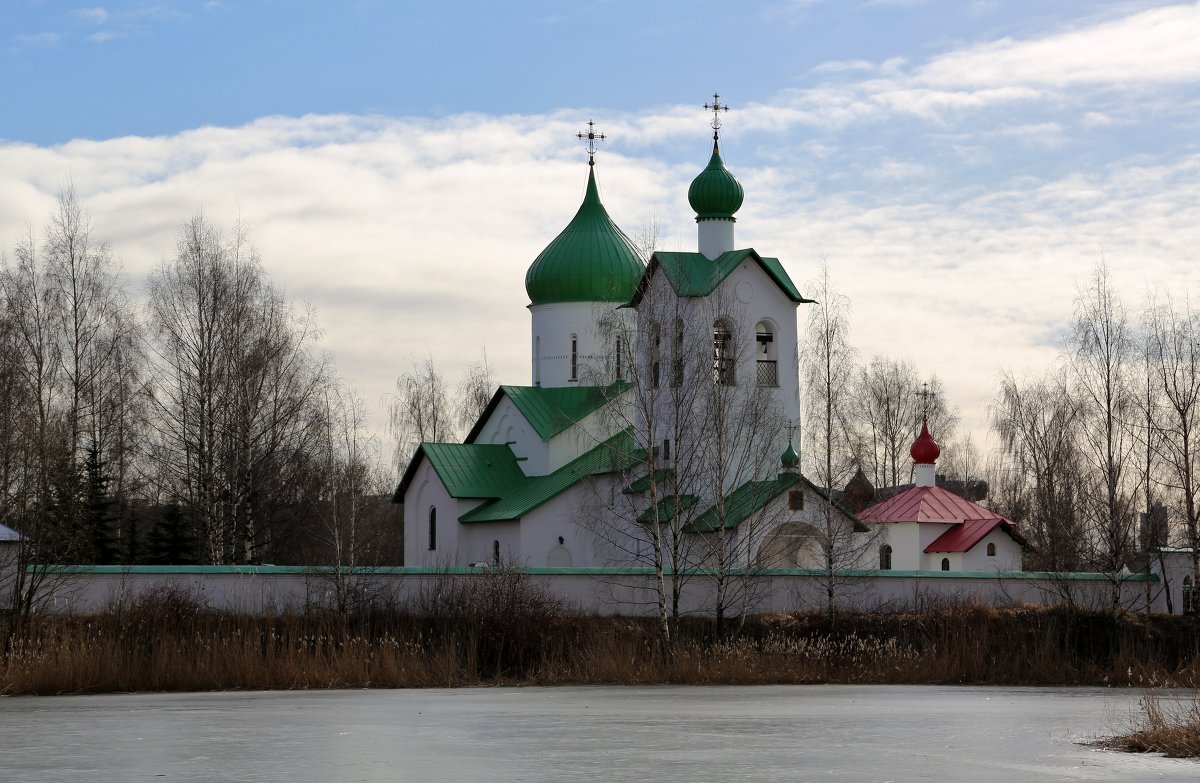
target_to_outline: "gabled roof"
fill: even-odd
[[[416,470],[422,460],[427,458],[451,497],[458,498],[500,498],[526,478],[508,445],[473,444],[421,443],[409,464],[393,497],[393,503],[402,503],[404,495],[415,476]]]
[[[750,481],[738,487],[724,499],[724,515],[723,528],[734,529],[753,514],[762,509],[781,494],[799,482],[799,475],[792,473],[781,473],[775,479],[763,481]],[[721,515],[715,504],[685,527],[685,532],[712,532],[722,527]]]
[[[990,510],[971,502],[940,487],[913,486],[888,499],[874,505],[859,513],[859,518],[865,522],[934,522],[951,523],[978,520],[1001,520],[1012,523]]]
[[[459,522],[468,523],[516,520],[574,486],[588,476],[628,469],[643,458],[643,453],[637,447],[630,431],[626,429],[548,475],[525,478],[497,500],[468,511],[459,518]]]
[[[4,525],[0,524],[0,542],[16,542],[21,540],[20,534],[16,531]]]
[[[969,551],[993,530],[1000,528],[1023,547],[1029,547],[1026,539],[1017,532],[1011,523],[1003,518],[998,517],[990,520],[971,520],[951,527],[924,549],[924,553],[960,553]]]
[[[657,518],[661,524],[669,522],[676,516],[677,510],[681,513],[695,506],[700,502],[700,498],[694,495],[684,494],[678,496],[678,504],[676,503],[677,497],[673,495],[666,496],[640,514],[637,521],[642,524],[653,522],[655,518],[655,507],[657,507]]]
[[[651,473],[649,472],[633,481],[622,491],[627,494],[640,494],[649,490],[651,485]],[[653,471],[654,482],[656,486],[663,484],[670,480],[674,474],[674,470],[670,468],[664,469],[657,469]]]
[[[707,297],[736,269],[747,259],[755,261],[791,300],[801,304],[815,301],[802,296],[777,258],[760,257],[753,249],[726,251],[715,259],[710,259],[698,252],[657,252],[653,255],[629,304],[637,307],[653,274],[659,269],[663,271],[676,294],[682,297]]]
[[[543,441],[547,441],[569,428],[627,390],[632,384],[626,381],[620,381],[605,387],[578,386],[555,388],[504,385],[499,387],[486,408],[465,439],[465,443],[473,443],[503,397],[509,398]]]

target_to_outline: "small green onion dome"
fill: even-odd
[[[691,183],[688,194],[688,199],[699,220],[710,219],[731,219],[741,206],[744,198],[743,188],[734,176],[727,170],[719,152],[718,145],[714,142],[713,153],[708,165]]]
[[[789,441],[788,447],[781,458],[782,465],[785,469],[794,470],[799,466],[800,458]]]
[[[541,252],[527,271],[526,289],[532,305],[568,302],[626,302],[631,298],[644,270],[644,264],[632,242],[611,219],[600,200],[593,170],[590,170],[584,202],[566,228]]]

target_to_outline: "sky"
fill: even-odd
[[[574,215],[586,184],[586,154],[574,135],[591,119],[607,135],[595,166],[604,202],[615,221],[632,235],[655,215],[663,227],[663,250],[695,249],[695,225],[685,197],[688,184],[707,162],[711,131],[702,105],[716,91],[731,107],[722,130],[722,155],[747,192],[737,223],[737,244],[780,259],[803,292],[825,260],[834,286],[852,301],[851,338],[862,355],[902,358],[943,379],[949,401],[986,448],[986,418],[1002,372],[1036,373],[1053,364],[1083,280],[1104,261],[1132,310],[1154,292],[1196,290],[1200,222],[1200,3],[1119,1],[795,0],[788,2],[395,3],[274,0],[133,0],[92,5],[54,0],[7,0],[0,5],[0,247],[10,248],[27,228],[42,232],[59,189],[73,182],[101,236],[108,237],[134,289],[143,292],[146,273],[172,255],[179,226],[198,210],[227,230],[240,219],[276,282],[317,309],[325,349],[380,423],[396,375],[429,354],[453,383],[484,346],[501,383],[529,383],[530,365],[524,270]]]

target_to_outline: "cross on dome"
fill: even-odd
[[[922,415],[923,421],[927,421],[930,404],[931,399],[935,396],[935,393],[929,391],[927,382],[922,384],[922,391],[917,393],[922,399]]]
[[[720,97],[719,93],[714,92],[712,103],[710,104],[706,102],[703,106],[704,109],[713,111],[713,118],[710,123],[714,131],[714,142],[718,139],[720,129],[722,125],[721,112],[728,112],[729,108],[728,104],[721,104],[719,101]]]
[[[589,166],[594,166],[594,155],[597,150],[597,144],[606,139],[606,134],[595,132],[595,125],[593,121],[589,120],[587,124],[587,132],[582,131],[576,134],[579,139],[585,143],[589,158]]]

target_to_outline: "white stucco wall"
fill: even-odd
[[[735,249],[735,220],[721,220],[707,219],[705,220],[697,220],[697,250],[711,260],[718,256],[727,251]]]
[[[525,476],[535,476],[544,475],[550,472],[549,446],[543,441],[509,398],[505,395],[499,402],[479,432],[474,442],[481,444],[509,444]]]
[[[598,325],[603,318],[618,318],[629,323],[633,316],[627,310],[617,310],[618,303],[594,302],[530,305],[532,327],[531,332],[532,384],[547,387],[561,387],[577,385],[598,385],[612,381],[603,373],[614,347],[606,345]],[[571,334],[576,336],[577,365],[575,379],[571,375]]]
[[[970,571],[1017,571],[1021,569],[1022,551],[1020,545],[1006,533],[997,528],[982,539],[968,552],[962,556],[962,569]],[[996,555],[991,557],[987,556],[988,544],[995,544]]]
[[[332,583],[319,570],[281,567],[208,568],[141,567],[136,569],[82,569],[50,586],[45,606],[52,611],[97,612],[121,596],[129,597],[167,584],[191,591],[205,606],[264,615],[330,603]],[[1065,581],[1034,575],[1000,576],[964,573],[861,572],[837,594],[836,604],[843,609],[920,609],[928,605],[944,606],[948,601],[998,606],[1065,603],[1067,590],[1074,605],[1089,608],[1110,607],[1113,583],[1103,575],[1075,576]],[[607,614],[646,615],[655,612],[653,576],[648,569],[531,569],[532,580],[581,610]],[[783,612],[825,607],[825,582],[818,572],[774,571],[754,576],[756,598],[750,612]],[[443,580],[488,579],[488,569],[396,568],[366,572],[359,578],[373,595],[389,595],[401,601],[420,594]],[[1144,611],[1148,593],[1152,611],[1168,611],[1162,582],[1129,581],[1120,586],[1122,604],[1134,611]],[[704,613],[712,611],[711,583],[693,578],[683,590],[682,611]],[[1180,613],[1180,602],[1174,601],[1174,612]]]

